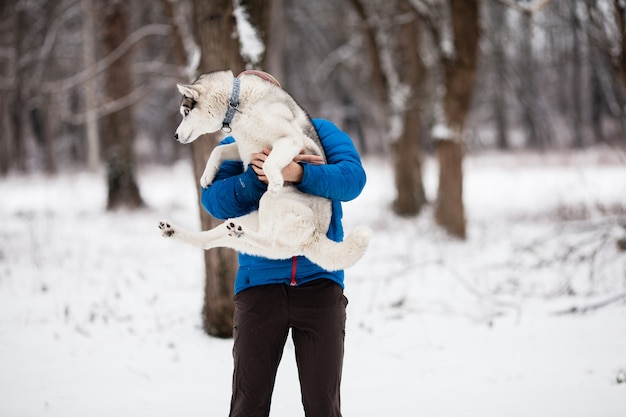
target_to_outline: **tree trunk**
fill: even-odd
[[[26,135],[24,131],[24,117],[26,106],[24,98],[24,84],[23,73],[20,62],[20,57],[23,56],[22,45],[25,30],[26,12],[24,8],[15,6],[13,9],[13,15],[11,21],[14,25],[13,54],[11,62],[12,79],[14,80],[12,88],[12,94],[9,94],[9,117],[12,133],[12,144],[11,148],[13,152],[12,158],[14,166],[21,172],[26,172],[27,168],[26,157]]]
[[[402,216],[408,216],[417,215],[426,202],[425,190],[423,185],[421,165],[421,131],[418,112],[405,112],[404,131],[400,138],[393,144],[394,160],[394,169],[397,194],[393,207],[395,213]]]
[[[12,131],[13,127],[11,117],[12,98],[13,93],[9,90],[0,94],[0,125],[4,127],[0,132],[0,175],[6,175],[12,167],[12,149],[11,140],[14,136]],[[16,8],[13,2],[2,2],[0,5],[0,20],[7,22],[12,33],[15,21],[14,14]],[[9,54],[9,58],[6,65],[8,74],[13,75],[19,73],[15,67],[17,64],[17,51],[15,50],[17,43],[5,35],[13,43],[12,47],[13,51]]]
[[[621,50],[620,57],[618,62],[617,67],[618,76],[623,88],[626,90],[626,5],[619,0],[614,0],[615,14],[619,32]]]
[[[121,207],[136,208],[144,205],[134,175],[134,151],[133,146],[135,134],[133,124],[132,105],[114,112],[103,118],[104,128],[104,144],[107,169],[108,196],[107,209],[111,210]],[[99,0],[98,4],[102,23],[101,46],[104,57],[116,49],[128,36],[128,3],[111,0]],[[131,54],[127,52],[105,71],[105,78],[104,89],[107,101],[113,101],[122,98],[131,93],[133,87],[131,76]]]
[[[435,216],[436,221],[452,235],[464,239],[466,236],[466,223],[463,200],[463,172],[462,168],[463,156],[463,146],[460,140],[456,139],[454,140],[438,140],[436,143],[436,151],[439,167],[439,177],[438,192]]]
[[[52,122],[50,97],[45,93],[37,101],[37,105],[30,110],[30,122],[35,141],[42,155],[42,165],[45,173],[51,175],[57,173],[57,165],[55,151],[54,141],[52,137]]]
[[[502,150],[509,149],[507,108],[506,101],[507,80],[506,73],[506,65],[507,59],[505,50],[506,46],[506,30],[507,26],[506,17],[507,6],[498,2],[490,2],[488,6],[491,12],[491,17],[494,27],[492,36],[493,48],[493,77],[495,78],[494,87],[492,90],[493,98],[493,111],[496,127],[496,143],[498,148]]]
[[[394,167],[397,196],[393,205],[394,210],[397,214],[406,216],[417,215],[426,202],[425,190],[423,185],[421,163],[421,113],[419,104],[425,78],[426,69],[418,53],[420,45],[420,36],[417,15],[408,2],[402,1],[400,5],[400,13],[414,17],[408,21],[403,23],[399,35],[399,56],[403,60],[397,66],[403,83],[407,84],[410,88],[411,93],[404,109],[403,131],[393,146],[394,156]]]
[[[529,11],[524,11],[522,15],[522,34],[520,38],[521,65],[519,65],[520,77],[518,88],[518,95],[522,108],[522,122],[526,130],[526,145],[532,148],[541,149],[546,147],[551,141],[550,125],[547,121],[548,115],[542,113],[541,105],[537,88],[537,80],[536,78],[537,66],[534,54],[532,42],[534,32],[533,27],[533,14]],[[566,77],[562,77],[561,82],[565,83]]]
[[[371,72],[370,77],[372,89],[376,98],[382,103],[388,101],[388,91],[389,85],[383,68],[382,57],[377,40],[376,31],[366,10],[365,6],[361,0],[350,0],[352,5],[360,18],[367,49],[371,65]]]
[[[7,100],[4,95],[0,95],[0,125],[7,127],[4,129],[0,130],[0,175],[4,176],[8,173],[11,167],[11,150],[9,137],[12,137],[11,132],[12,125],[10,125],[8,116],[9,112]]]
[[[593,140],[595,144],[604,143],[606,140],[602,123],[606,107],[604,95],[602,90],[600,70],[594,65],[590,65],[590,78],[591,98],[590,102],[591,110],[591,126],[593,134]],[[591,60],[594,62],[602,62],[602,57],[599,57],[597,53],[591,47],[590,50]]]
[[[572,120],[574,140],[573,144],[575,148],[582,148],[584,144],[583,135],[583,123],[582,119],[583,115],[582,80],[582,65],[583,65],[581,40],[582,34],[582,25],[577,10],[579,5],[575,2],[569,3],[571,24],[573,44],[572,52],[573,54],[572,77],[571,84]]]
[[[349,1],[360,19],[361,26],[370,62],[370,82],[372,93],[378,109],[386,109],[384,114],[388,125],[392,124],[390,117],[399,124],[392,131],[395,182],[397,194],[392,208],[398,215],[409,216],[418,214],[426,201],[421,172],[421,123],[419,101],[419,95],[422,91],[426,71],[419,55],[420,37],[417,13],[409,2],[402,0],[393,1],[390,11],[394,17],[403,16],[398,25],[383,32],[383,28],[374,25],[372,15],[376,12],[368,11],[367,3],[360,0]],[[405,86],[409,88],[408,97],[404,103],[398,104],[393,101],[394,88]],[[382,64],[385,58],[392,59],[392,65],[386,67]],[[386,43],[387,51],[380,46],[379,42]],[[390,85],[390,78],[398,85]],[[377,16],[380,21],[387,17]]]
[[[96,171],[100,162],[100,140],[98,128],[97,112],[96,75],[94,70],[96,61],[95,48],[96,43],[93,29],[95,25],[94,11],[93,6],[90,0],[81,0],[81,10],[83,17],[82,23],[83,27],[82,33],[83,37],[83,44],[82,48],[84,65],[89,72],[88,78],[85,82],[84,89],[84,97],[86,117],[85,128],[87,155],[87,165],[90,171]]]
[[[453,235],[462,238],[466,236],[465,218],[462,194],[463,173],[462,169],[463,153],[463,145],[462,138],[465,121],[470,109],[471,100],[477,67],[479,32],[479,15],[478,0],[450,0],[453,39],[455,55],[451,57],[444,57],[444,74],[445,92],[443,105],[445,118],[447,125],[447,138],[436,138],[437,154],[440,168],[437,203],[435,217],[437,222]]]
[[[272,0],[271,5],[271,16],[270,18],[271,30],[268,37],[267,45],[267,49],[264,62],[268,72],[269,72],[277,79],[282,82],[286,81],[285,66],[284,64],[286,47],[289,37],[289,30],[286,19],[285,0]]]
[[[232,0],[217,0],[209,2],[202,0],[194,0],[195,35],[201,50],[200,72],[204,73],[217,70],[231,69],[235,75],[244,69],[244,62],[240,54],[240,46],[238,38],[232,35],[237,33]],[[203,322],[205,331],[210,335],[218,337],[232,337],[232,332],[234,304],[233,302],[234,280],[237,269],[237,259],[236,252],[227,248],[215,248],[205,252],[206,281],[203,311]],[[268,0],[247,0],[241,2],[266,45],[269,28],[269,9],[270,5]],[[221,134],[214,134],[198,139],[192,143],[194,173],[196,180],[200,178],[211,150],[216,144]],[[201,207],[200,211],[202,227],[204,231],[214,227],[222,222],[213,218]],[[201,189],[198,185],[200,202]]]

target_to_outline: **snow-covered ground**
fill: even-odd
[[[369,182],[362,196],[345,205],[345,228],[366,222],[376,231],[369,251],[359,264],[347,271],[346,294],[349,299],[343,391],[344,417],[423,416],[626,417],[626,370],[626,252],[619,251],[616,240],[626,237],[626,165],[619,151],[593,150],[581,153],[468,155],[465,164],[465,198],[468,223],[468,241],[453,240],[433,224],[431,207],[416,218],[398,218],[389,211],[395,193],[389,161],[366,159]],[[191,228],[199,228],[194,183],[189,165],[182,162],[172,167],[144,167],[139,171],[140,188],[149,208],[136,212],[106,213],[104,175],[68,171],[50,179],[40,174],[0,178],[0,417],[227,416],[231,374],[231,341],[205,337],[200,320],[203,286],[201,250],[160,238],[156,222],[164,217]],[[278,417],[302,416],[292,345],[288,342],[277,380],[271,416]],[[437,167],[431,159],[423,166],[427,193],[432,200],[436,191]],[[600,304],[622,294],[622,299],[583,314],[570,311]]]

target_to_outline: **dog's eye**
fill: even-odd
[[[188,116],[189,112],[190,114],[190,109],[188,108],[184,108],[183,110],[183,114],[185,117]]]

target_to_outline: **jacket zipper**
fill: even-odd
[[[297,257],[295,256],[293,257],[292,258],[292,268],[291,277],[290,286],[297,286],[296,278],[297,264]]]

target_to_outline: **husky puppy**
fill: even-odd
[[[244,73],[236,78],[231,71],[218,71],[202,75],[191,85],[176,85],[183,98],[180,109],[183,119],[176,131],[176,139],[182,143],[191,143],[201,135],[222,130],[236,138],[234,143],[216,146],[210,156],[200,182],[204,188],[211,184],[222,162],[226,160],[241,160],[247,170],[253,153],[260,153],[265,147],[272,150],[262,167],[268,180],[268,190],[261,198],[258,211],[226,221],[213,229],[201,232],[190,232],[167,221],[160,221],[159,226],[164,237],[172,237],[207,250],[216,247],[229,247],[243,253],[274,259],[285,259],[302,255],[329,271],[341,270],[353,265],[365,252],[371,233],[367,226],[359,226],[340,243],[326,237],[331,218],[331,200],[301,192],[294,186],[284,182],[281,172],[304,148],[305,153],[324,156],[323,147],[309,117],[290,95],[277,85],[265,80],[258,75]]]

